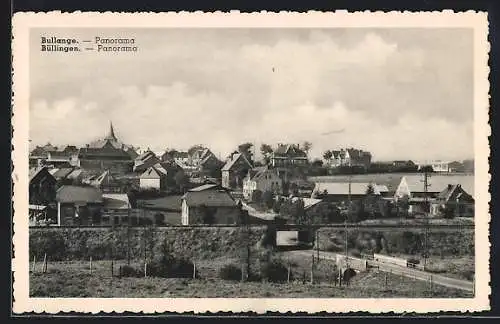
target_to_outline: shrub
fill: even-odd
[[[228,280],[234,280],[236,281],[241,279],[242,273],[240,267],[237,266],[233,264],[226,264],[221,268],[219,272],[219,276],[221,279]]]
[[[125,266],[121,266],[121,269],[120,276],[125,277],[143,277],[144,275],[143,271],[140,270],[128,265],[123,265]]]
[[[268,262],[261,262],[261,275],[262,279],[266,279],[271,282],[283,282],[287,281],[288,275],[288,268],[283,264],[281,260],[272,260]]]
[[[29,244],[30,254],[35,255],[38,260],[42,259],[47,252],[47,256],[52,260],[57,261],[64,260],[66,256],[66,251],[67,249],[63,235],[64,234],[60,232],[51,231],[47,232],[35,232],[29,236]]]

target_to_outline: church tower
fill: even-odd
[[[117,139],[114,133],[113,125],[111,121],[110,122],[110,127],[108,135],[104,138],[107,140],[110,140],[117,141]]]

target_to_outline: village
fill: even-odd
[[[118,140],[111,122],[108,134],[81,148],[70,145],[58,148],[49,144],[36,147],[30,154],[30,182],[29,186],[30,226],[108,226],[153,224],[158,225],[237,224],[243,210],[249,214],[251,223],[317,224],[352,223],[376,219],[400,219],[417,218],[449,219],[474,216],[474,193],[471,161],[445,163],[440,161],[419,165],[412,161],[372,162],[371,152],[348,148],[324,152],[323,160],[309,160],[308,153],[311,143],[293,144],[261,145],[262,161],[254,161],[254,150],[251,143],[243,143],[222,162],[207,146],[195,145],[187,151],[154,152],[148,149],[136,150]]]

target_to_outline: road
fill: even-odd
[[[382,271],[398,275],[402,275],[411,278],[428,282],[432,281],[432,283],[444,286],[463,290],[473,292],[474,290],[474,286],[473,282],[442,276],[419,270],[417,270],[400,266],[372,260],[365,260],[368,261],[368,266],[377,268]],[[336,253],[320,251],[319,254],[320,258],[331,260],[336,260]],[[293,251],[294,254],[310,257],[313,252],[312,250],[304,250],[300,251]],[[355,258],[350,256],[349,258],[360,260],[364,259]],[[314,251],[314,255],[316,255],[317,251]]]

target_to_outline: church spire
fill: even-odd
[[[116,140],[116,137],[115,136],[112,122],[110,120],[110,127],[108,135],[107,134],[106,139],[115,140]]]

